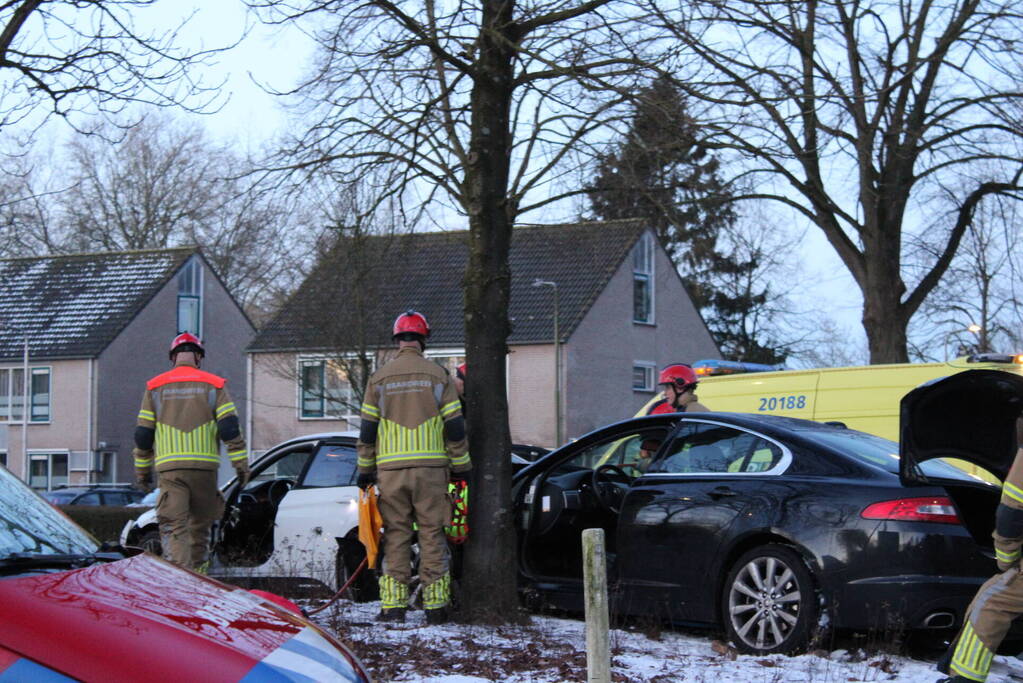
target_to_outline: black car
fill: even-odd
[[[70,487],[41,492],[42,496],[54,505],[92,505],[125,506],[139,503],[145,495],[143,491],[125,487],[103,486],[95,487]]]
[[[621,614],[663,617],[677,623],[722,626],[740,651],[755,653],[789,652],[804,647],[822,627],[863,630],[954,630],[978,587],[996,571],[991,536],[1001,489],[934,457],[955,457],[976,462],[1003,479],[1015,455],[1015,419],[1023,405],[1023,378],[994,370],[959,374],[914,391],[905,398],[902,458],[895,442],[842,427],[778,416],[720,413],[691,413],[637,418],[603,428],[553,452],[515,475],[513,490],[520,543],[519,565],[523,594],[541,604],[575,611],[582,607],[581,531],[595,527],[605,530],[612,609]],[[1022,634],[1014,630],[1006,647],[1020,649]]]

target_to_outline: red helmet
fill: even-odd
[[[392,337],[396,337],[401,334],[413,334],[418,335],[424,339],[430,336],[430,327],[424,315],[414,310],[408,310],[397,317],[393,326]]]
[[[681,363],[665,366],[665,368],[660,372],[658,384],[672,384],[681,390],[690,385],[696,385],[698,381],[698,377],[692,367],[687,364]]]
[[[173,339],[170,349],[169,356],[172,361],[175,353],[179,351],[192,351],[196,353],[201,357],[204,357],[204,348],[200,339],[195,335],[188,332],[180,334]]]
[[[461,364],[456,367],[456,375],[460,380],[464,381],[466,377],[466,372],[467,366],[466,362]]]

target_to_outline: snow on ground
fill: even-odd
[[[377,603],[361,604],[341,601],[313,618],[352,646],[378,683],[397,682],[432,683],[552,683],[586,681],[585,637],[583,620],[532,615],[529,625],[490,627],[461,625],[427,626],[422,611],[410,611],[405,624],[376,624]],[[624,683],[844,683],[854,681],[898,681],[906,683],[932,683],[943,676],[934,669],[934,662],[880,653],[868,655],[861,651],[836,650],[792,657],[739,655],[704,633],[681,629],[647,629],[645,633],[637,630],[613,630],[611,636],[613,680]],[[997,656],[989,681],[995,683],[1023,680],[1023,661]]]

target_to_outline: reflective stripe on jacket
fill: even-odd
[[[138,416],[136,435],[135,468],[145,469],[155,465],[157,471],[181,468],[217,470],[220,460],[219,440],[227,443],[229,459],[233,462],[244,460],[247,455],[244,439],[240,431],[236,410],[223,378],[188,365],[180,365],[149,380]],[[139,430],[153,434],[151,448],[139,443]]]
[[[358,467],[361,472],[370,473],[378,469],[400,469],[408,467],[449,467],[455,471],[466,471],[472,467],[467,450],[460,404],[454,384],[445,370],[413,348],[402,348],[395,359],[381,367],[370,379],[361,410],[362,423],[358,445]]]

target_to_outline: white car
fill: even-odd
[[[284,441],[260,457],[251,465],[252,479],[240,491],[234,478],[221,488],[226,502],[224,517],[215,525],[208,575],[233,583],[297,593],[339,589],[364,558],[364,550],[358,539],[358,496],[355,442],[356,434],[347,432],[311,435]],[[155,509],[146,512],[125,526],[120,539],[122,545],[139,546],[160,555],[160,540]],[[352,599],[376,599],[376,587],[371,572],[364,571],[351,589]]]

